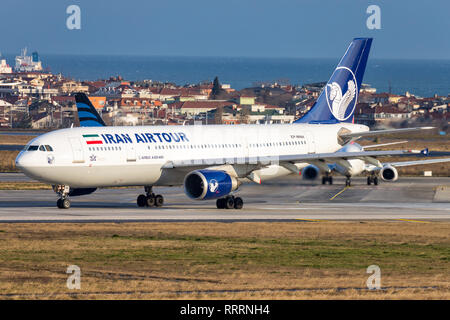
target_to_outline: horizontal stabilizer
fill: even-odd
[[[370,148],[375,148],[385,146],[399,144],[407,143],[409,141],[405,140],[403,141],[402,141],[387,143],[373,145],[369,145],[363,146],[362,147],[364,150]]]
[[[389,134],[398,134],[417,131],[428,130],[435,129],[435,127],[416,127],[414,128],[407,128],[395,129],[377,130],[371,131],[357,132],[345,133],[339,134],[339,137],[344,139],[348,139],[349,138],[354,140],[363,137],[377,136]]]

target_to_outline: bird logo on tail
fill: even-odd
[[[325,90],[326,88],[327,103],[330,110],[333,115],[337,120],[342,121],[346,120],[352,113],[355,107],[357,98],[357,94],[358,90],[357,87],[356,80],[353,73],[350,69],[344,67],[336,68],[335,76],[340,79],[327,84]],[[350,106],[352,110],[348,110]],[[345,89],[345,83],[347,88]],[[343,86],[341,89],[341,85]]]
[[[344,93],[343,93],[341,88],[337,82],[333,82],[330,86],[329,84],[326,86],[330,87],[330,91],[329,98],[332,103],[331,108],[332,113],[336,118],[340,120],[345,118],[345,114],[348,107],[354,98],[356,93],[356,87],[355,83],[350,79],[347,83],[348,90]]]

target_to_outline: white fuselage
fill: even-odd
[[[338,124],[324,124],[224,125],[168,126],[116,127],[84,127],[63,129],[44,134],[32,140],[18,156],[15,165],[30,177],[50,184],[67,185],[74,187],[95,187],[145,185],[154,186],[181,185],[187,172],[194,170],[196,166],[168,168],[167,163],[183,161],[190,161],[198,164],[198,168],[214,167],[216,163],[204,163],[210,159],[234,159],[242,159],[250,157],[271,157],[285,155],[334,152],[343,147],[338,144],[337,133],[343,127],[353,132],[368,131],[367,126],[345,123]],[[248,164],[240,164],[236,164],[215,166],[227,171],[231,170],[236,177],[244,178],[251,172],[257,172],[262,181],[292,173],[283,166],[274,164],[265,167]],[[295,165],[300,169],[307,164],[299,163]],[[31,146],[38,146],[37,150],[29,150]]]

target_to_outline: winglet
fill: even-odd
[[[82,127],[93,127],[106,126],[106,125],[85,93],[76,93],[75,98],[78,114],[80,125]]]

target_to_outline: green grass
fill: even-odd
[[[233,289],[248,289],[248,292],[199,296],[203,298],[220,297],[243,298],[273,298],[274,293],[256,293],[251,290],[308,287],[319,287],[330,288],[345,286],[363,287],[367,278],[366,269],[369,265],[375,264],[381,266],[384,285],[412,286],[411,281],[414,285],[439,286],[439,290],[428,293],[424,291],[412,291],[385,296],[405,298],[424,297],[440,298],[448,296],[450,248],[448,239],[449,223],[416,224],[403,222],[369,222],[362,224],[355,222],[321,222],[317,223],[179,223],[67,224],[0,224],[0,295],[10,292],[29,293],[48,293],[48,297],[52,299],[52,293],[58,293],[65,297],[66,267],[72,264],[80,266],[82,273],[82,287],[84,291],[101,292],[93,296],[100,298],[108,298],[107,292],[150,291],[147,298],[193,298],[196,294],[175,295],[170,292]],[[293,296],[324,298],[329,296],[319,290],[315,295],[300,290]],[[141,294],[127,294],[117,298],[140,298]],[[348,297],[367,297],[364,292],[354,292]],[[292,293],[277,293],[277,297],[289,297]],[[338,294],[333,290],[335,297],[345,297],[346,293]]]
[[[260,266],[270,268],[283,267],[300,268],[340,269],[355,270],[367,267],[371,262],[383,265],[384,270],[398,270],[399,264],[405,266],[405,271],[415,271],[444,270],[449,267],[450,248],[442,244],[435,244],[431,245],[402,243],[397,244],[369,241],[315,240],[269,239],[239,238],[228,239],[220,237],[203,236],[171,236],[166,234],[151,236],[122,236],[115,234],[101,239],[92,237],[80,239],[74,247],[69,250],[27,250],[26,245],[22,250],[4,251],[0,252],[0,259],[13,262],[61,261],[75,260],[91,263],[97,262],[101,263],[105,262],[117,264],[126,263],[130,261],[162,261],[174,263],[182,263],[189,261],[196,265],[213,265],[218,268],[246,266],[250,263]],[[128,244],[138,242],[138,248],[129,247]],[[107,247],[109,250],[102,250],[101,247]],[[101,246],[92,247],[93,243]]]

